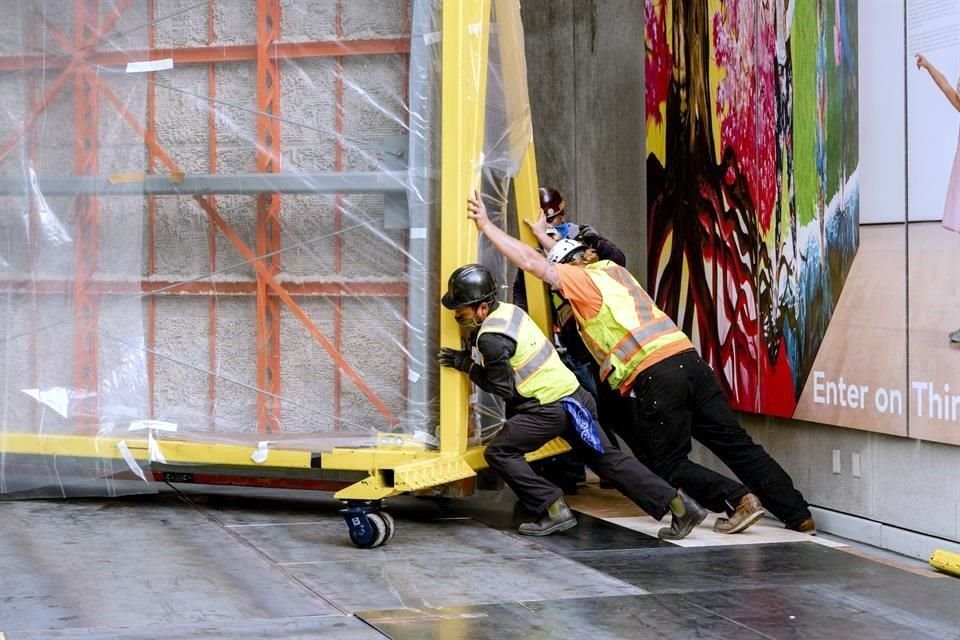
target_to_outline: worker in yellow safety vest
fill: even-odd
[[[714,372],[671,318],[660,310],[628,271],[610,261],[599,261],[595,251],[570,238],[557,241],[547,235],[544,215],[528,226],[548,253],[546,257],[491,223],[478,193],[467,201],[468,215],[495,248],[520,269],[539,277],[569,303],[583,341],[599,366],[601,380],[619,392],[619,410],[626,417],[618,422],[619,434],[642,462],[671,484],[677,486],[711,511],[727,514],[717,519],[714,529],[721,533],[738,533],[758,521],[767,508],[791,529],[814,534],[815,526],[807,504],[784,469],[743,430],[722,393]],[[743,484],[689,460],[692,437],[708,448],[742,480]]]
[[[443,306],[453,311],[460,327],[469,334],[463,349],[443,348],[437,357],[441,365],[465,372],[476,386],[505,400],[507,420],[486,447],[485,458],[491,468],[509,485],[525,508],[539,516],[535,522],[521,524],[519,534],[544,536],[574,527],[578,522],[564,500],[561,489],[535,473],[524,456],[557,437],[562,437],[573,447],[588,466],[657,520],[671,512],[671,525],[660,530],[661,539],[681,539],[706,517],[706,511],[682,492],[675,489],[635,459],[614,448],[597,424],[596,407],[592,396],[581,388],[574,374],[564,366],[550,340],[521,308],[496,300],[497,283],[488,269],[476,263],[457,268],[449,277],[447,292],[442,297]],[[474,346],[480,359],[474,360]]]

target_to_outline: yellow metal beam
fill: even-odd
[[[531,140],[528,146],[514,184],[514,188],[517,200],[517,209],[519,221],[520,240],[539,248],[539,243],[524,220],[536,221],[540,214],[536,160],[534,144]],[[546,335],[552,335],[553,327],[552,311],[548,301],[547,287],[539,278],[529,273],[524,273],[524,280],[528,309],[528,313]]]
[[[571,447],[563,438],[555,438],[536,451],[526,454],[525,459],[529,462],[551,457],[570,451]],[[487,468],[488,466],[484,458],[485,447],[480,446],[468,448],[464,456],[464,460],[470,467],[476,471]]]
[[[536,159],[534,145],[520,4],[517,0],[493,0],[495,18],[498,30],[498,44],[505,105],[510,126],[507,135],[512,153],[523,157],[514,182],[519,222],[520,240],[535,247],[539,246],[537,240],[523,220],[535,221],[540,213]],[[525,273],[524,277],[529,314],[548,336],[552,328],[552,316],[545,286],[537,277]]]
[[[139,437],[131,438],[6,433],[0,437],[0,451],[7,454],[41,455],[111,459],[122,459],[119,443],[123,441],[135,459],[139,461],[149,461],[150,457],[148,441]],[[175,440],[156,439],[155,444],[166,462],[172,464],[198,464],[232,466],[310,469],[312,452],[306,451],[268,448],[266,459],[261,463],[255,462],[252,457],[258,448],[245,445],[204,443]]]
[[[490,0],[444,0],[442,9],[441,96],[441,211],[440,284],[445,288],[447,278],[457,267],[475,260],[477,253],[477,233],[473,224],[466,217],[466,201],[469,194],[479,187],[482,162],[490,12]],[[467,377],[454,369],[440,367],[440,451],[446,454],[462,454],[467,446],[468,398],[469,392]],[[442,312],[440,320],[440,342],[444,345],[460,348],[460,332],[452,313]]]
[[[351,471],[371,471],[377,469],[391,469],[414,461],[434,459],[440,455],[435,451],[426,451],[370,448],[334,448],[333,451],[321,453],[321,464],[324,469]]]
[[[378,473],[374,473],[363,480],[362,480],[334,494],[334,499],[345,500],[380,500],[397,494],[398,493],[395,489],[384,484],[382,475]]]
[[[431,488],[475,476],[475,472],[462,456],[443,456],[430,460],[426,460],[414,462],[397,467],[394,471],[394,486],[398,491],[407,492]]]

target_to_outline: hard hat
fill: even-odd
[[[497,283],[490,271],[484,266],[477,264],[470,264],[459,267],[451,274],[448,281],[448,291],[442,296],[442,305],[448,309],[454,309],[494,299],[497,291]]]
[[[569,238],[558,241],[550,250],[547,255],[547,260],[556,264],[560,264],[569,262],[587,249],[587,245]]]
[[[565,208],[565,204],[563,199],[558,191],[551,187],[539,187],[539,193],[540,207],[546,217],[551,218],[564,212]]]

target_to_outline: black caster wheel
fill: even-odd
[[[387,512],[383,511],[378,514],[384,521],[386,525],[387,529],[387,533],[386,538],[383,543],[384,545],[388,542],[393,538],[395,531],[395,521],[391,515]]]
[[[348,528],[350,538],[354,545],[360,548],[376,548],[388,542],[393,536],[395,525],[393,518],[388,514],[379,510],[379,503],[363,503],[359,504],[348,504],[347,508],[342,511]]]

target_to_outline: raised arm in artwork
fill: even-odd
[[[925,69],[954,108],[960,111],[960,94],[955,87],[951,85],[944,75],[921,54],[917,53],[915,56],[916,64],[918,69]]]

